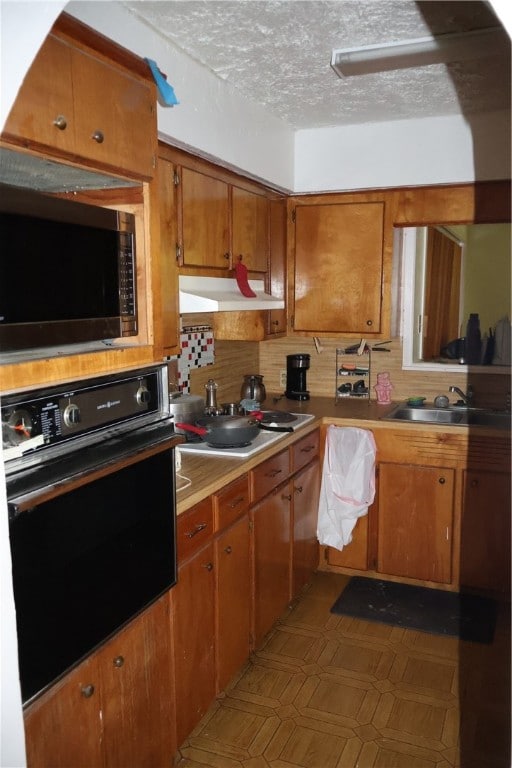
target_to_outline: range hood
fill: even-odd
[[[188,276],[179,276],[179,308],[180,314],[189,313],[283,309],[285,305],[284,299],[279,299],[264,292],[264,280],[249,280],[249,285],[256,294],[255,298],[242,296],[235,279]]]

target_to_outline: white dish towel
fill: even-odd
[[[340,550],[352,541],[352,532],[359,517],[365,515],[375,496],[375,468],[376,446],[372,432],[364,429],[330,425],[327,429],[318,514],[317,536],[320,544],[330,546]]]

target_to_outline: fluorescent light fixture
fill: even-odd
[[[368,74],[406,68],[427,66],[433,64],[455,62],[503,54],[510,50],[510,39],[502,27],[494,27],[465,33],[449,34],[353,48],[332,49],[331,66],[340,77]]]

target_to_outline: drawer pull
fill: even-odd
[[[82,696],[85,698],[89,698],[93,695],[95,690],[94,685],[90,684],[89,684],[82,686],[81,691]]]
[[[232,552],[232,548],[229,544],[224,550],[225,553],[227,554],[231,554]]]
[[[281,469],[276,469],[266,473],[265,477],[266,476],[272,478],[276,477],[278,474],[282,473],[283,470]]]
[[[121,655],[120,655],[115,658],[114,657],[113,663],[116,668],[119,668],[123,666],[125,661],[123,656]]]
[[[438,482],[442,485],[445,484],[446,481],[444,477],[440,477]]]
[[[209,562],[203,565],[203,567],[209,572],[211,572],[213,569],[213,563],[211,562]]]
[[[193,529],[195,530],[190,531],[185,534],[186,538],[191,539],[195,536],[202,531],[207,528],[207,523],[200,523]]]
[[[315,445],[308,445],[310,446],[306,446],[300,449],[302,453],[303,452],[308,453],[315,449]]]
[[[65,116],[63,115],[58,115],[53,122],[53,123],[58,129],[62,131],[66,129],[67,125],[67,120]]]
[[[97,130],[92,134],[92,138],[95,142],[99,144],[103,143],[104,139],[104,134],[101,130]]]
[[[238,506],[244,502],[245,501],[245,497],[243,496],[241,496],[236,499],[230,504],[230,508],[232,509]]]

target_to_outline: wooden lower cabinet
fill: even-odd
[[[222,533],[215,542],[216,602],[216,689],[217,693],[223,690],[249,657],[251,624],[250,577],[250,539],[248,514],[246,514]]]
[[[215,696],[215,611],[214,607],[215,593],[214,544],[210,541],[178,569],[178,582],[172,592],[175,680],[176,700],[176,729],[178,746],[183,742],[208,709]]]
[[[454,503],[455,469],[397,464],[380,462],[379,470],[378,571],[383,574],[448,584],[452,581],[452,539]]]
[[[369,519],[367,514],[358,519],[352,533],[352,541],[341,550],[341,551],[330,546],[327,551],[327,558],[329,565],[355,569],[360,570],[367,570],[368,566],[368,525]]]
[[[130,765],[152,768],[171,764],[176,748],[174,732],[174,699],[172,687],[169,592],[160,599],[30,706],[25,714],[27,765],[31,768],[125,768]]]
[[[460,580],[462,586],[506,594],[510,592],[511,560],[511,490],[510,473],[473,470],[469,470],[464,473],[464,497],[461,527]]]
[[[307,584],[318,567],[319,551],[317,536],[318,503],[320,484],[319,462],[318,458],[296,475],[291,482],[292,494],[293,540],[292,555],[292,597],[298,595],[303,588]]]
[[[291,518],[291,488],[288,482],[277,488],[268,496],[251,509],[251,518],[253,525],[253,588],[254,592],[253,615],[253,639],[255,647],[259,646],[267,633],[289,603],[290,595]]]

